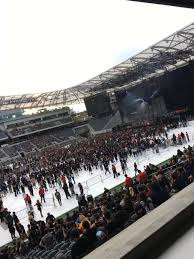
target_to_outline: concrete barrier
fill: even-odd
[[[186,223],[194,214],[194,183],[193,183],[175,195],[167,201],[160,206],[155,209],[124,230],[95,250],[86,256],[85,259],[112,259],[110,258],[118,259],[123,258],[130,259],[134,259],[149,258],[147,255],[154,249],[167,239],[176,232],[176,230]]]

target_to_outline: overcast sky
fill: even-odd
[[[142,50],[194,21],[194,10],[181,8],[148,4],[136,3],[123,0],[13,0],[0,0],[0,95],[31,93],[63,89],[75,85],[93,77],[126,59],[130,56]]]

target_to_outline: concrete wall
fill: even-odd
[[[121,258],[134,259],[149,258],[148,255],[153,249],[155,249],[171,235],[176,232],[177,228],[185,224],[194,214],[194,183],[193,183],[187,187],[183,190],[175,195],[166,202],[145,216],[140,219],[136,222],[114,237],[98,248],[85,257],[87,259],[108,259],[112,258],[117,259]]]

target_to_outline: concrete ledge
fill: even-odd
[[[194,213],[194,183],[193,183],[180,192],[176,194],[171,198],[160,206],[152,211],[152,212],[143,217],[120,233],[92,252],[84,258],[89,259],[101,259],[99,258],[108,259],[112,258],[117,259],[121,258],[134,259],[147,258],[146,256],[151,250],[156,248],[159,244],[170,236],[176,229],[189,220]]]

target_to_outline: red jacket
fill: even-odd
[[[145,172],[141,172],[140,174],[139,172],[138,179],[139,183],[145,183],[147,179],[147,174]]]
[[[116,168],[114,164],[112,166],[112,171],[115,172],[116,172]]]
[[[29,202],[31,199],[32,198],[28,195],[27,195],[24,200],[25,200],[26,203],[30,203]]]
[[[45,192],[43,188],[40,188],[39,191],[39,195],[41,196],[45,194]]]
[[[62,183],[65,183],[66,181],[66,179],[64,175],[61,175],[61,179]]]
[[[127,176],[125,180],[125,183],[126,187],[129,187],[127,188],[132,187],[133,183],[132,178],[128,176]]]

